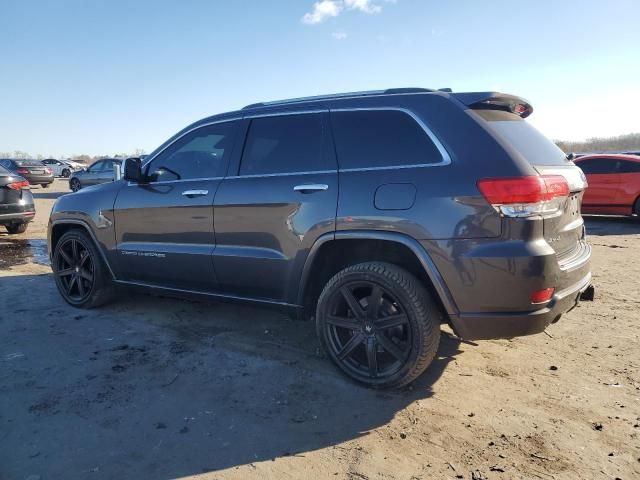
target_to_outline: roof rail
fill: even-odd
[[[394,88],[382,90],[376,90],[342,93],[314,96],[287,99],[276,101],[260,102],[248,105],[242,108],[243,110],[260,107],[293,104],[311,101],[337,99],[342,98],[363,97],[376,95],[393,94],[399,94],[422,93],[434,92],[437,90],[415,87],[416,88],[410,87],[408,88]]]

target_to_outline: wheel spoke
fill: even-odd
[[[397,315],[392,315],[379,319],[375,324],[379,329],[384,330],[403,325],[408,323],[408,317],[404,314],[395,314]]]
[[[58,276],[63,277],[68,276],[74,273],[75,270],[72,268],[68,268],[57,271],[56,273]]]
[[[79,258],[78,246],[77,241],[72,239],[71,241],[72,251],[72,256],[73,260],[77,262],[78,261],[80,257]]]
[[[67,265],[71,266],[73,265],[73,261],[67,252],[65,252],[63,248],[61,247],[59,250],[60,253]]]
[[[81,277],[77,277],[77,281],[78,291],[81,297],[84,297],[85,293],[85,288],[83,283],[83,279]]]
[[[75,276],[72,276],[67,286],[67,294],[71,296],[72,292],[74,286],[77,282],[78,278],[74,275]]]
[[[370,320],[376,320],[378,317],[380,305],[381,304],[383,291],[381,287],[377,285],[373,285],[372,291],[367,308],[367,318]]]
[[[349,288],[345,286],[340,290],[350,309],[356,318],[360,319],[364,319],[366,316],[364,311],[362,307],[355,297],[352,292]]]
[[[353,330],[358,330],[361,326],[361,322],[357,320],[351,318],[347,318],[329,315],[326,320],[327,323],[334,326],[348,329]]]
[[[81,268],[89,257],[89,254],[87,250],[85,250],[80,255],[79,265]]]
[[[363,334],[357,333],[351,337],[337,354],[338,358],[341,360],[343,360],[352,353],[355,348],[363,341]]]
[[[81,278],[82,278],[90,282],[93,280],[93,275],[88,269],[82,268],[81,268],[79,272]]]
[[[403,360],[405,356],[403,351],[396,344],[383,334],[381,333],[376,335],[376,338],[382,347],[393,356],[398,360]]]
[[[377,343],[375,337],[372,336],[367,338],[366,347],[369,372],[372,377],[376,377],[378,372],[377,357]]]

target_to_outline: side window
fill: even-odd
[[[86,170],[92,173],[96,173],[102,171],[104,167],[104,161],[97,161]]]
[[[640,173],[640,162],[637,162],[622,160],[620,161],[619,172],[622,173]]]
[[[443,160],[441,153],[422,127],[408,114],[402,111],[384,110],[332,112],[331,119],[340,169],[383,167],[438,163]]]
[[[582,169],[585,174],[607,174],[616,173],[616,169],[618,162],[614,160],[607,159],[601,158],[591,159],[582,161],[577,163],[578,167]]]
[[[328,158],[323,154],[323,128],[322,114],[318,113],[275,116],[256,118],[251,121],[241,162],[240,175],[256,175],[330,170],[335,169],[335,165],[331,165]]]
[[[151,162],[147,168],[147,174],[152,182],[215,177],[222,174],[221,170],[224,166],[233,146],[237,126],[237,122],[233,121],[206,126],[198,129],[177,140]]]

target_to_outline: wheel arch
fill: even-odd
[[[458,310],[445,282],[428,253],[416,240],[403,234],[394,232],[366,231],[331,232],[318,238],[310,250],[304,265],[298,289],[297,304],[303,306],[306,314],[312,314],[312,309],[326,281],[339,271],[347,266],[368,261],[384,261],[398,265],[408,270],[418,278],[431,292],[444,313],[448,316],[457,314]]]
[[[60,238],[67,232],[74,229],[81,230],[88,234],[92,241],[96,246],[107,269],[114,280],[116,279],[114,273],[101,245],[88,223],[82,220],[74,219],[60,219],[53,222],[50,227],[48,244],[49,256],[52,261],[55,248]]]

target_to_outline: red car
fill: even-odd
[[[588,187],[584,195],[582,205],[582,213],[630,215],[635,214],[640,216],[640,156],[619,154],[600,154],[580,157],[573,162],[581,168],[587,177]]]

